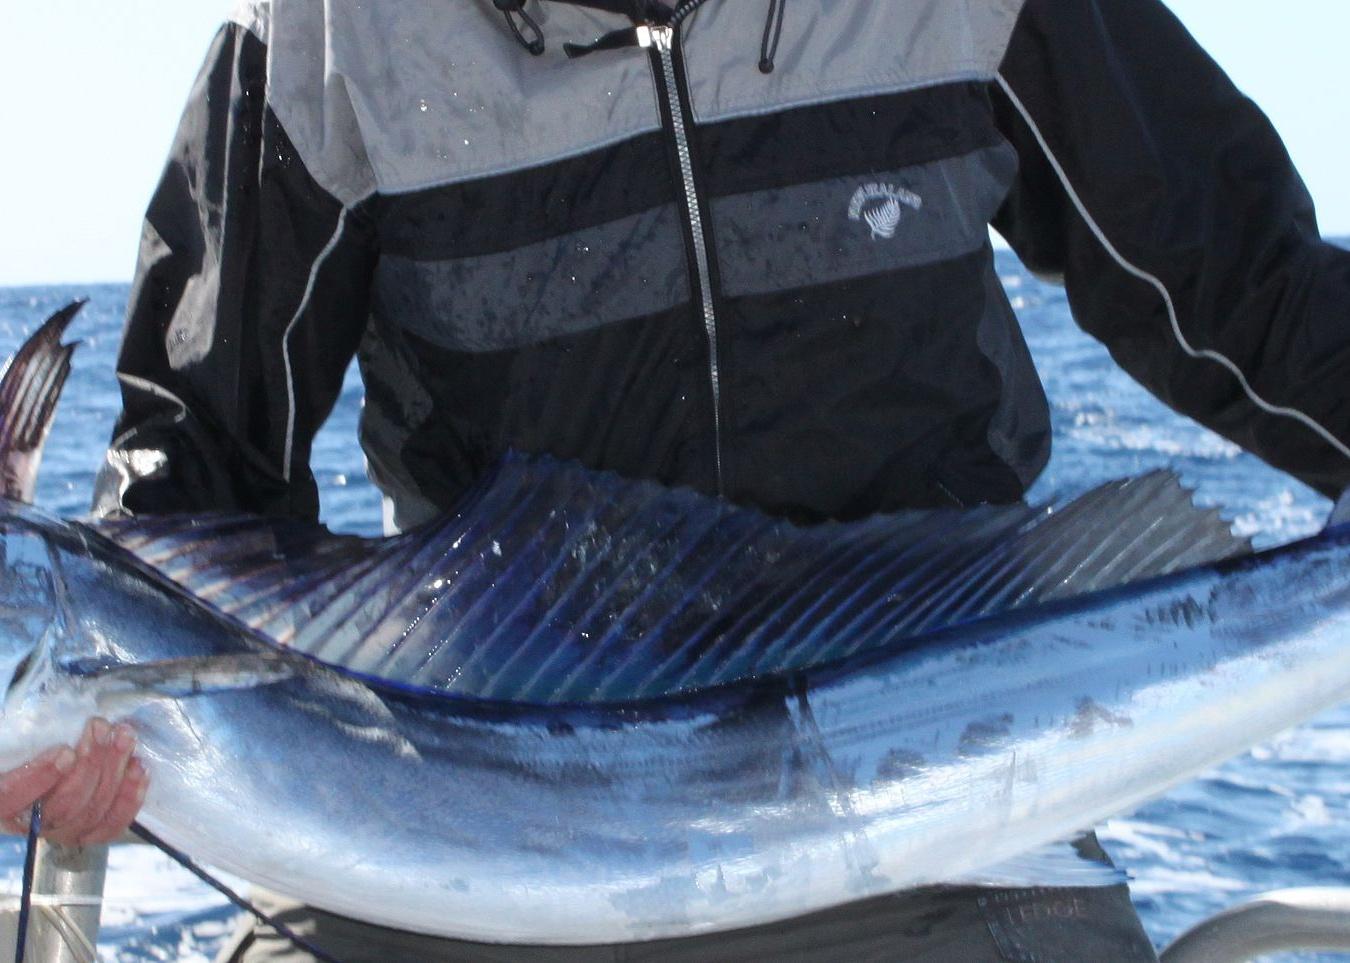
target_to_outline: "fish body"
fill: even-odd
[[[512,943],[601,943],[687,935],[762,923],[881,893],[975,874],[1125,810],[1350,694],[1350,527],[1267,552],[1193,565],[1187,552],[1215,534],[1209,521],[1169,509],[1147,524],[1135,500],[1162,501],[1166,485],[1123,486],[1056,512],[1013,508],[800,530],[743,510],[538,459],[515,459],[437,526],[393,540],[345,540],[296,523],[241,519],[192,519],[89,525],[60,520],[11,499],[0,504],[0,650],[12,680],[0,721],[0,768],[74,736],[89,713],[133,720],[151,781],[144,825],[196,858],[334,912],[421,933]],[[1102,537],[1064,539],[1094,526]]]
[[[380,687],[295,653],[283,680],[183,699],[147,695],[132,711],[153,785],[143,822],[202,860],[337,912],[422,932],[510,942],[597,942],[670,936],[752,924],[974,871],[1119,812],[1344,697],[1350,689],[1350,531],[1342,530],[1285,549],[952,628],[826,666],[635,702],[531,705]],[[58,609],[75,614],[61,636],[66,653],[85,647],[125,664],[277,653],[274,647],[87,530],[6,506],[4,537],[42,542]],[[99,675],[65,675],[57,668],[34,698],[34,717],[55,723],[39,706],[100,705]],[[73,739],[82,720],[66,716],[52,741]]]

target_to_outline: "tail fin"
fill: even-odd
[[[77,343],[62,344],[61,339],[69,323],[86,302],[82,300],[73,302],[53,315],[28,339],[11,360],[0,382],[0,496],[8,499],[31,502],[43,448],[55,411],[57,401],[70,370],[70,358]]]

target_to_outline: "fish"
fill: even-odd
[[[31,505],[34,468],[70,358],[66,311],[44,324],[0,380],[0,684],[0,769],[76,737],[91,714],[133,723],[151,783],[141,823],[196,859],[335,913],[415,932],[499,943],[582,945],[687,936],[759,924],[929,883],[995,876],[1106,820],[1350,695],[1350,525],[1259,553],[1165,472],[1112,482],[1066,502],[909,512],[804,527],[700,494],[536,455],[510,454],[440,519],[383,540],[333,534],[314,522],[223,513],[70,520]]]

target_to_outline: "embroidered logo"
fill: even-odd
[[[863,221],[869,226],[873,240],[894,238],[905,206],[917,212],[922,206],[922,198],[913,192],[890,183],[867,183],[858,188],[853,195],[848,208],[848,216],[851,221]]]

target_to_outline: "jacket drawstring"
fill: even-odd
[[[786,0],[770,0],[768,12],[761,44],[760,59],[758,65],[760,72],[766,74],[771,73],[774,69],[774,61],[782,32]]]

